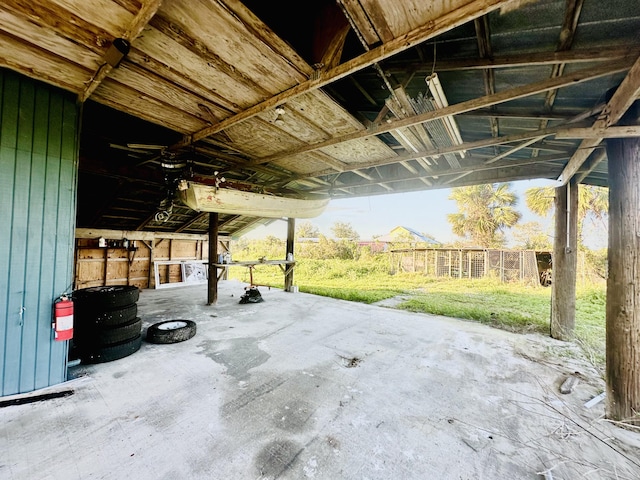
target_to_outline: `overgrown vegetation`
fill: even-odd
[[[495,278],[468,279],[432,278],[419,273],[404,273],[390,274],[389,257],[385,254],[371,254],[367,248],[357,248],[354,242],[326,239],[326,243],[314,243],[301,248],[297,244],[295,283],[302,292],[369,304],[396,297],[403,297],[395,307],[414,312],[433,314],[476,321],[513,332],[549,334],[551,288],[526,286],[518,283],[501,283]],[[576,342],[580,345],[596,367],[603,369],[605,354],[605,283],[578,286],[576,310]],[[234,260],[255,259],[265,255],[268,259],[284,258],[285,242],[271,237],[264,240],[234,244]],[[279,268],[274,266],[254,269],[254,283],[283,288],[283,275]],[[230,277],[249,283],[248,270],[239,268],[230,270]],[[340,258],[345,250],[356,252],[353,258]],[[333,258],[319,259],[319,252],[332,252]],[[350,249],[340,247],[350,243]]]

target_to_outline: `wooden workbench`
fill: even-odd
[[[295,261],[283,260],[263,260],[265,261],[256,260],[254,261],[234,261],[230,263],[217,263],[213,264],[216,268],[221,270],[217,275],[217,281],[219,281],[226,272],[228,268],[237,266],[249,268],[251,286],[255,286],[253,279],[253,271],[256,266],[263,265],[276,265],[280,267],[285,277],[285,285],[287,276],[292,273],[295,265]]]

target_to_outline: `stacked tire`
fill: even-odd
[[[139,289],[134,286],[117,285],[111,286],[91,287],[74,291],[73,295],[74,307],[74,337],[70,354],[78,359],[83,363],[103,363],[123,358],[136,352],[140,348],[142,340],[142,321],[137,315],[137,301],[139,297]]]

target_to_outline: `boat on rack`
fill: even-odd
[[[195,211],[204,212],[214,212],[245,215],[258,217],[275,218],[287,217],[292,218],[311,218],[316,217],[322,213],[328,205],[330,198],[326,196],[313,196],[302,198],[294,198],[212,186],[189,181],[182,181],[178,189],[179,197],[183,203]]]

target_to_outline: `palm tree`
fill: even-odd
[[[453,188],[449,198],[455,200],[459,209],[459,213],[447,215],[447,217],[454,233],[459,236],[471,239],[475,245],[486,248],[503,246],[505,242],[503,229],[512,227],[520,220],[521,214],[513,208],[517,203],[517,195],[511,191],[509,182],[500,184],[487,184]]]
[[[582,238],[583,227],[585,219],[590,218],[603,222],[608,214],[608,188],[585,185],[579,185],[578,194],[578,241],[581,246],[583,245]],[[544,217],[552,211],[554,202],[555,192],[555,187],[536,187],[525,190],[525,199],[527,206],[532,212]]]

